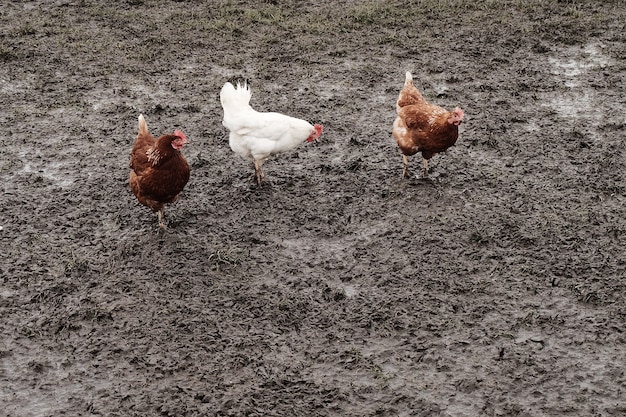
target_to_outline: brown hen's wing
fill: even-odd
[[[145,134],[140,133],[137,137],[133,148],[131,152],[130,161],[130,167],[139,175],[148,168],[151,164],[148,158],[147,154],[148,150],[154,146],[155,142],[155,138],[151,135],[149,133]]]
[[[151,168],[151,164],[147,155],[147,151],[155,145],[155,138],[148,132],[145,120],[142,115],[139,118],[138,134],[133,147],[131,151],[129,164],[130,168],[129,183],[131,190],[140,203],[150,207],[155,210],[159,209],[145,196],[146,192],[143,185],[145,176],[148,175]]]
[[[184,158],[181,154],[177,154],[157,167],[149,167],[142,176],[137,176],[137,181],[141,196],[147,200],[152,200],[148,203],[143,203],[158,211],[164,204],[175,202],[189,180],[190,174],[189,166]]]

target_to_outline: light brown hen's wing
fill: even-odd
[[[406,125],[408,129],[419,130],[427,132],[431,130],[447,112],[442,108],[423,102],[425,103],[410,105],[406,106],[400,109],[399,116]]]

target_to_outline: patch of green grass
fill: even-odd
[[[287,19],[283,11],[283,9],[273,5],[269,5],[268,7],[259,9],[246,9],[244,13],[244,17],[251,23],[258,23],[266,25],[281,26]]]
[[[208,258],[209,262],[216,266],[217,269],[224,265],[229,266],[236,266],[242,263],[241,259],[240,254],[236,254],[234,250],[231,248],[226,250],[218,249],[211,253]]]
[[[31,24],[26,23],[25,25],[21,26],[18,30],[18,34],[19,36],[23,36],[34,35],[36,32],[33,26],[29,25]]]
[[[371,25],[380,23],[394,16],[395,8],[388,2],[374,2],[372,3],[367,3],[348,10],[347,17],[353,21],[356,25]]]
[[[87,260],[77,257],[72,250],[70,259],[66,260],[64,271],[66,275],[70,275],[75,272],[80,274],[88,270],[88,264]]]
[[[488,231],[481,228],[475,225],[475,230],[471,233],[469,238],[470,242],[476,243],[482,245],[488,244],[492,241],[493,237]]]
[[[12,61],[18,59],[18,57],[13,48],[9,46],[4,45],[0,45],[0,62],[7,62]]]
[[[472,0],[422,0],[415,2],[396,1],[398,2],[378,1],[365,2],[347,10],[343,20],[357,26],[394,25],[392,26],[409,25],[426,18],[431,19],[439,15],[457,15],[460,20],[465,19],[463,13],[474,11],[502,10],[504,2],[495,0],[480,2]],[[419,30],[420,26],[415,26],[414,30]],[[436,25],[436,21],[429,22]]]
[[[357,369],[357,368],[366,370],[372,373],[373,378],[383,387],[387,387],[394,375],[387,373],[385,373],[381,365],[376,362],[373,358],[364,356],[361,350],[355,347],[352,347],[344,352],[342,356],[344,361],[344,366],[348,369]]]
[[[561,0],[531,0],[527,1],[513,0],[491,0],[480,2],[473,0],[420,0],[415,2],[397,1],[393,2],[373,0],[346,9],[345,15],[337,16],[329,15],[327,31],[333,27],[341,31],[370,30],[374,29],[381,30],[381,35],[393,29],[414,36],[421,36],[429,31],[448,26],[454,21],[458,21],[458,26],[476,26],[481,31],[492,29],[497,35],[501,28],[506,28],[506,34],[515,31],[524,34],[538,36],[551,40],[557,35],[557,40],[566,43],[580,43],[589,34],[589,28],[597,27],[600,20],[610,21],[611,17],[609,13],[600,13],[587,2],[576,2],[563,5]],[[394,36],[386,36],[385,41],[390,42],[394,40]]]

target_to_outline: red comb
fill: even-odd
[[[179,137],[185,142],[187,141],[186,136],[181,130],[175,130],[173,134]]]

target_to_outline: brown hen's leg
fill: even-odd
[[[423,161],[423,170],[422,174],[424,178],[428,177],[428,159],[424,158]]]
[[[402,156],[403,158],[403,170],[402,174],[403,178],[407,178],[408,176],[408,158],[407,156],[403,154]]]
[[[166,227],[164,220],[163,209],[162,209],[157,212],[157,213],[159,225],[159,228],[164,230]]]

